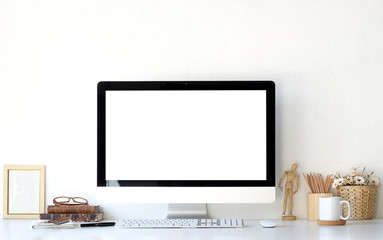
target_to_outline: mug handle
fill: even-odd
[[[340,201],[340,204],[342,209],[342,213],[340,217],[340,219],[344,220],[348,220],[350,218],[351,214],[351,208],[350,204],[347,200],[344,200]],[[342,203],[346,203],[348,207],[348,213],[347,217],[343,217],[343,210]]]

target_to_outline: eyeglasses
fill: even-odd
[[[88,205],[88,200],[84,198],[80,197],[69,197],[61,196],[53,199],[53,203],[56,205]],[[72,203],[70,202],[71,200],[73,201]]]

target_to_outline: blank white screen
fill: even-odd
[[[261,90],[247,91],[205,91],[106,91],[106,180],[266,180],[266,91]]]

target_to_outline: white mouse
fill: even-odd
[[[265,228],[274,228],[276,226],[276,222],[271,220],[261,220],[260,223],[261,226]]]

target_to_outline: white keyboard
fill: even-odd
[[[243,227],[243,219],[125,219],[123,220],[118,220],[115,226],[122,228],[238,228]]]

